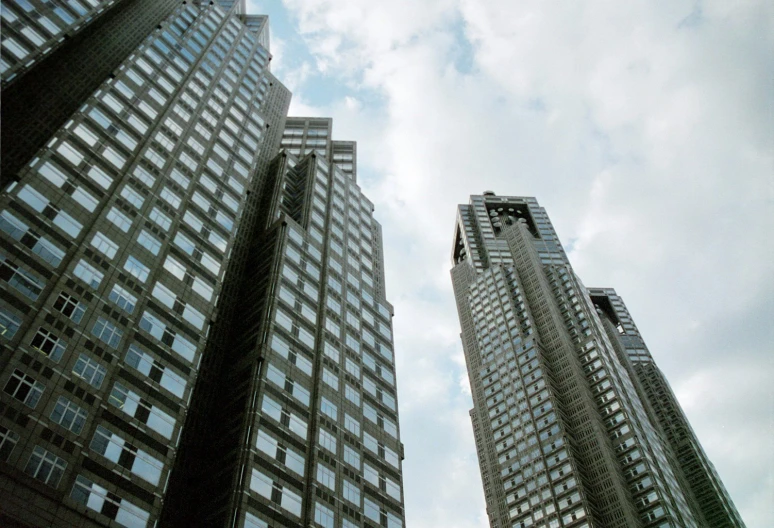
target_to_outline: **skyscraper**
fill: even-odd
[[[587,289],[574,273],[546,213],[533,198],[497,196],[490,190],[458,208],[452,255],[452,277],[462,332],[462,338],[474,403],[471,414],[490,524],[493,528],[560,527],[740,527],[744,525],[721,482],[699,444],[662,373],[657,368],[619,296],[611,289]]]
[[[6,93],[17,103],[55,92],[71,105],[52,111],[47,138],[29,127],[36,140],[2,146],[15,163],[3,166],[3,190],[0,196],[0,389],[0,520],[37,526],[154,526],[239,526],[403,527],[402,446],[399,439],[391,331],[392,308],[385,298],[380,228],[356,180],[355,143],[332,141],[332,120],[286,118],[291,93],[269,72],[268,18],[245,14],[243,2],[170,2],[69,0],[64,7],[34,0],[16,0],[3,3],[3,139],[14,131],[5,114]],[[95,65],[83,86],[69,87],[72,75],[48,58],[62,52]],[[94,48],[102,38],[119,44],[109,57]],[[15,44],[28,52],[11,61]]]

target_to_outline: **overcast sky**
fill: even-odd
[[[769,528],[774,517],[774,224],[773,11],[769,0],[555,2],[528,0],[391,0],[286,0],[282,3],[248,0],[249,12],[270,14],[274,73],[294,92],[290,114],[334,117],[334,138],[358,141],[359,182],[376,207],[376,217],[384,227],[388,299],[393,303],[402,441],[405,445],[404,477],[407,528],[483,528],[488,526],[468,410],[472,407],[449,272],[456,205],[489,188],[502,195],[535,196],[548,213],[578,274],[588,287],[614,287],[624,299],[657,362],[666,375],[749,528]]]

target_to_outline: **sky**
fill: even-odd
[[[434,1],[299,0],[269,1],[248,0],[248,13],[270,14],[272,72],[293,91],[290,115],[333,117],[334,139],[358,141],[358,179],[384,229],[387,296],[395,308],[394,327],[407,526],[411,528],[484,528],[488,526],[470,419],[471,401],[449,271],[456,206],[489,189],[501,195],[535,196],[549,214],[576,272],[587,287],[614,287],[624,299],[655,360],[666,375],[694,429],[749,528],[768,528],[774,515],[774,185],[774,9],[768,0],[649,1],[443,0]]]

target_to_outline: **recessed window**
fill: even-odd
[[[50,416],[51,421],[56,423],[78,435],[82,430],[87,417],[87,412],[82,408],[69,400],[63,396],[60,396]]]
[[[73,374],[83,379],[88,383],[98,389],[99,389],[106,375],[107,370],[104,366],[84,353],[81,353],[72,370]]]
[[[41,447],[36,445],[24,470],[25,473],[40,481],[54,488],[56,488],[67,465],[65,461],[51,453]]]
[[[41,328],[39,328],[32,340],[30,344],[32,348],[36,349],[45,355],[54,362],[58,362],[61,358],[66,348],[67,344],[51,331]]]
[[[15,398],[31,408],[35,408],[45,388],[45,386],[30,376],[18,369],[15,369],[5,386],[4,392]]]

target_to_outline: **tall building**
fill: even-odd
[[[491,528],[566,527],[632,528],[637,527],[744,527],[743,523],[715,471],[706,456],[662,373],[656,366],[623,303],[612,289],[585,288],[573,271],[544,209],[532,197],[498,197],[490,190],[458,208],[452,255],[452,277],[474,405],[471,416]]]
[[[291,94],[269,71],[268,17],[244,14],[244,2],[10,0],[2,5],[3,156],[17,161],[4,166],[0,201],[0,524],[28,526],[103,526],[356,527],[403,528],[402,449],[399,436],[391,328],[392,307],[385,298],[380,227],[356,180],[355,143],[333,141],[331,119],[286,118]],[[67,107],[30,110],[45,123],[44,132],[6,118],[6,97],[20,107],[49,93],[67,100]],[[66,56],[82,62],[84,88],[64,65]],[[36,138],[6,144],[16,130]]]

